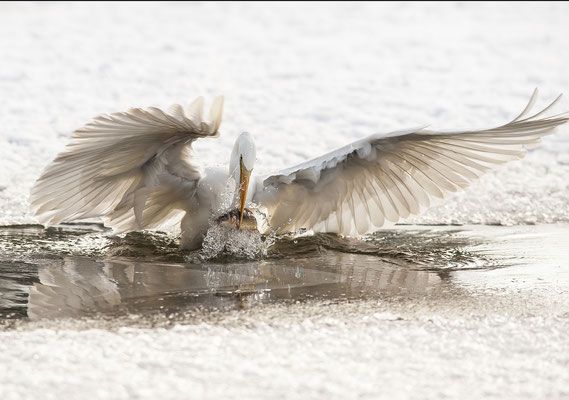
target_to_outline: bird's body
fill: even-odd
[[[231,189],[231,178],[225,169],[218,167],[209,167],[204,169],[203,175],[198,183],[196,193],[188,202],[184,207],[187,211],[181,223],[181,230],[182,234],[181,241],[183,247],[192,249],[200,246],[207,231],[211,223],[212,216],[218,215],[223,210],[229,206],[228,202],[228,198],[233,194]]]
[[[117,233],[146,229],[180,229],[182,247],[199,248],[211,223],[234,221],[238,229],[244,224],[251,228],[251,215],[244,212],[246,206],[253,206],[269,222],[259,228],[263,232],[285,233],[303,229],[347,235],[360,235],[417,214],[429,206],[433,197],[444,198],[450,193],[463,189],[492,167],[522,157],[526,149],[537,145],[541,138],[569,119],[563,116],[542,117],[558,99],[539,113],[526,118],[536,99],[535,91],[529,104],[516,119],[500,127],[475,131],[436,132],[421,128],[370,136],[315,159],[267,176],[252,175],[257,153],[252,136],[245,132],[237,138],[226,167],[205,167],[197,164],[190,144],[197,139],[217,136],[222,114],[223,98],[214,101],[207,121],[203,117],[203,98],[198,98],[185,112],[180,105],[173,105],[167,113],[155,108],[137,109],[96,117],[93,122],[75,132],[69,145],[45,170],[32,189],[30,206],[42,223],[51,224],[85,218],[99,217]]]

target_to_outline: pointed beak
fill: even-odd
[[[249,184],[249,181],[252,170],[249,170],[245,167],[241,157],[240,162],[240,182],[239,186],[240,206],[240,210],[238,228],[239,230],[243,219],[243,214],[246,202],[247,192]]]

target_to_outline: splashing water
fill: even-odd
[[[208,230],[201,249],[195,257],[188,257],[188,261],[196,260],[197,261],[204,261],[219,257],[227,256],[240,259],[255,259],[263,257],[267,254],[268,243],[259,232],[248,230],[242,230],[230,228],[222,225],[214,224]]]

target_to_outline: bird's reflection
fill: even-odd
[[[92,312],[105,312],[122,308],[132,312],[186,307],[190,305],[221,307],[246,305],[256,301],[272,301],[282,299],[291,299],[361,297],[398,293],[422,293],[442,280],[434,273],[403,267],[374,256],[334,252],[325,252],[317,257],[273,259],[234,263],[213,263],[199,264],[165,263],[126,259],[107,259],[99,261],[78,257],[66,257],[63,263],[39,268],[39,282],[31,287],[28,299],[28,315],[30,319],[50,318],[76,316]]]

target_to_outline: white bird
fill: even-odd
[[[534,115],[527,117],[537,97],[537,88],[523,112],[509,123],[492,129],[465,131],[434,131],[420,128],[370,136],[307,162],[267,176],[251,176],[257,156],[252,136],[245,132],[237,138],[229,162],[229,168],[205,167],[197,164],[191,145],[196,139],[217,137],[222,115],[223,97],[214,99],[207,121],[203,116],[203,98],[196,99],[185,112],[180,105],[172,105],[166,113],[157,108],[139,109],[99,116],[90,123],[75,132],[66,148],[44,171],[31,190],[31,208],[40,221],[45,224],[99,217],[117,233],[147,229],[167,230],[180,227],[182,247],[192,249],[200,247],[213,218],[225,209],[238,209],[242,219],[245,207],[249,206],[264,214],[268,225],[261,229],[263,234],[271,231],[279,234],[303,229],[351,236],[364,234],[419,213],[430,205],[433,197],[444,198],[450,193],[461,190],[494,166],[523,157],[526,149],[536,146],[540,139],[568,120],[564,115],[543,116],[561,97]]]

